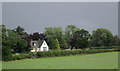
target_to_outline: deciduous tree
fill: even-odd
[[[47,42],[51,50],[52,49],[56,46],[54,46],[54,42],[57,38],[58,39],[60,46],[61,49],[63,49],[67,48],[67,46],[65,42],[64,35],[62,30],[61,27],[52,27],[54,28],[50,27],[46,27],[48,28],[45,28],[45,33],[47,37]]]
[[[111,44],[111,39],[113,35],[112,34],[109,30],[102,28],[97,28],[99,29],[94,30],[92,36],[92,45],[95,46],[110,46]]]
[[[75,32],[80,30],[80,29],[73,25],[67,25],[67,27],[65,29],[65,39],[67,43],[67,44],[70,48],[71,44],[71,39],[75,33]]]
[[[90,47],[90,41],[89,41],[91,37],[90,33],[86,30],[82,29],[80,31],[76,31],[74,35],[71,40],[71,44],[73,48],[74,47],[78,49],[81,48],[81,49],[85,48]]]

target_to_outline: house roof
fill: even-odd
[[[39,48],[41,46],[44,41],[45,40],[38,40]]]
[[[38,32],[34,32],[36,33],[31,34],[27,37],[22,37],[22,39],[26,40],[28,43],[28,47],[32,45],[29,44],[31,44],[31,40],[38,41],[39,41],[39,46],[41,46],[44,40],[47,40],[47,38],[45,34],[44,33],[40,33],[40,35]]]

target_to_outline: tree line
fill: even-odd
[[[113,36],[113,34],[108,30],[104,28],[99,28],[93,31],[92,34],[88,33],[90,32],[84,29],[80,29],[74,25],[67,25],[67,27],[66,27],[64,32],[61,27],[46,27],[45,30],[44,34],[40,34],[39,33],[40,37],[43,36],[42,38],[45,38],[48,45],[51,50],[55,50],[58,49],[56,50],[65,49],[74,49],[72,48],[81,49],[93,47],[110,46],[116,46],[120,45],[120,40],[118,36]],[[23,28],[19,26],[17,28],[11,29],[6,29],[5,25],[1,25],[0,27],[2,28],[2,41],[3,53],[8,52],[5,50],[10,50],[15,52],[18,53],[25,52],[29,52],[29,48],[30,49],[28,45],[28,41],[26,41],[26,40],[22,38],[25,37],[31,36],[31,35],[26,32],[25,32],[24,28]],[[37,35],[39,37],[37,34],[34,37],[33,35],[32,38],[37,39]]]
[[[93,47],[109,46],[116,46],[120,45],[120,40],[118,36],[116,35],[117,36],[113,36],[113,34],[108,30],[104,28],[99,28],[93,31],[92,34],[88,33],[90,32],[84,29],[80,29],[74,25],[67,25],[66,29],[65,27],[65,32],[62,31],[61,27],[49,27],[45,28],[45,33],[47,37],[47,42],[50,48],[53,49],[54,49],[54,43],[55,39],[58,39],[59,43],[61,49],[66,49],[71,48],[72,50],[75,46],[76,49],[81,49]]]
[[[41,38],[41,39],[45,39],[49,47],[49,49],[54,50],[58,50],[71,49],[75,48],[78,49],[82,49],[94,47],[109,46],[120,46],[120,40],[118,36],[113,36],[113,34],[108,30],[104,28],[99,28],[93,31],[92,34],[88,33],[90,32],[84,29],[81,29],[77,27],[74,25],[67,25],[67,27],[66,27],[64,32],[61,27],[47,27],[45,28],[45,32],[40,34],[36,33],[32,34],[34,35],[29,34],[26,32],[25,32],[24,28],[23,28],[19,26],[16,28],[12,29],[8,29],[4,26],[6,25],[0,25],[0,31],[1,29],[0,35],[2,38],[2,57],[3,59],[7,59],[10,60],[12,56],[11,54],[14,53],[26,53],[30,51],[30,46],[27,44],[30,42],[29,38],[25,39],[22,38],[29,37],[36,39]]]

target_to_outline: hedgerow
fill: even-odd
[[[102,46],[100,47],[91,47],[91,49],[120,49],[120,46]]]
[[[48,57],[61,56],[67,56],[71,55],[84,54],[89,54],[96,53],[109,52],[117,51],[117,49],[87,49],[79,50],[81,49],[77,50],[68,50],[54,51],[47,51],[43,52],[39,52],[35,55],[39,58],[40,57]]]
[[[11,58],[11,59],[4,58],[6,59],[2,61],[7,61],[18,60],[30,58],[36,58],[47,57],[51,57],[64,56],[74,55],[81,54],[91,54],[96,53],[109,52],[118,51],[118,49],[81,49],[83,50],[79,49],[75,49],[77,50],[56,50],[46,51],[34,53],[21,54],[17,55],[13,54]]]

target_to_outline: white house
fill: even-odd
[[[49,51],[49,48],[45,40],[31,40],[31,44],[30,42],[31,48],[34,48],[30,51],[33,52],[46,51]]]

